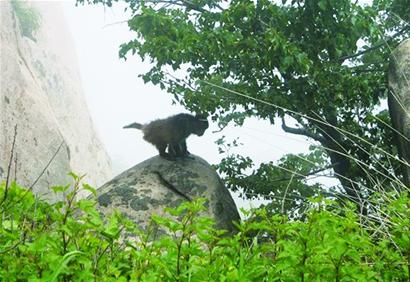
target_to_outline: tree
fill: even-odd
[[[301,199],[290,202],[286,209],[298,213],[306,197],[321,192],[353,201],[366,213],[369,206],[366,199],[379,189],[401,184],[394,171],[397,162],[392,158],[395,154],[387,110],[380,110],[379,104],[387,95],[386,67],[390,50],[405,36],[409,34],[409,25],[403,19],[408,19],[406,1],[377,0],[371,5],[362,5],[349,0],[267,1],[234,0],[226,2],[215,0],[159,0],[137,1],[125,0],[133,13],[127,24],[137,35],[135,39],[120,46],[120,57],[125,58],[130,54],[138,54],[141,58],[150,60],[153,66],[142,78],[159,86],[174,95],[174,99],[192,111],[208,113],[223,126],[231,121],[241,125],[247,117],[256,117],[268,120],[273,124],[281,118],[283,131],[308,137],[317,143],[308,155],[287,155],[277,164],[263,164],[249,175],[243,171],[253,166],[252,160],[244,156],[227,156],[219,166],[228,186],[233,190],[240,189],[250,197],[255,193],[272,199],[272,210],[277,211],[284,210],[283,199],[289,194]],[[319,172],[331,168],[340,182],[340,188],[325,189],[319,185],[307,185],[305,177]],[[111,7],[113,0],[78,0],[79,3],[101,3]],[[288,120],[296,121],[296,126],[288,126]]]

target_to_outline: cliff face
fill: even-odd
[[[13,4],[8,1],[0,1],[0,32],[1,46],[0,61],[1,65],[0,92],[0,179],[4,179],[9,166],[15,126],[18,126],[10,177],[23,185],[29,186],[41,175],[40,179],[33,188],[35,193],[53,201],[53,196],[48,188],[54,185],[62,185],[70,182],[66,174],[71,171],[80,174],[87,174],[85,181],[97,187],[111,177],[111,162],[94,129],[86,104],[81,84],[74,47],[59,3],[50,1],[44,2],[21,2],[17,0]],[[16,2],[25,5],[29,12],[37,12],[42,16],[38,31],[29,35],[21,23],[31,14],[19,12],[16,8]],[[51,164],[45,169],[52,158]]]
[[[389,72],[388,77],[390,90],[388,96],[389,110],[393,125],[396,131],[396,140],[400,156],[403,161],[403,166],[404,184],[409,187],[410,187],[410,124],[410,85],[409,81],[410,75],[410,39],[407,39],[400,44],[392,53],[390,59]]]

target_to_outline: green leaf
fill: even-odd
[[[70,187],[70,185],[65,185],[67,186],[52,186],[51,188],[54,192],[55,193],[62,193],[68,191],[68,190]]]
[[[327,5],[326,0],[320,0],[319,2],[318,0],[318,5],[321,10],[326,11],[327,7]]]
[[[95,196],[97,195],[97,193],[96,189],[91,186],[87,184],[83,184],[83,189],[84,189],[90,192]]]
[[[51,279],[51,281],[58,281],[58,279],[57,279],[60,274],[64,272],[64,271],[67,267],[68,263],[76,257],[82,255],[84,255],[84,253],[80,251],[73,251],[64,255],[61,260],[58,266],[58,268],[54,270]]]

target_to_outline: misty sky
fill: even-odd
[[[139,75],[149,70],[149,62],[142,62],[137,56],[129,57],[127,61],[120,60],[118,55],[119,45],[133,38],[134,34],[130,30],[125,22],[129,17],[123,12],[124,5],[116,5],[113,9],[105,8],[100,5],[89,5],[75,7],[75,1],[62,1],[63,7],[76,49],[83,87],[91,114],[98,133],[113,161],[114,170],[116,174],[158,153],[154,146],[143,141],[141,132],[134,130],[123,130],[122,126],[135,121],[142,123],[181,112],[187,112],[180,106],[172,105],[172,96],[151,84],[144,84]],[[257,163],[277,160],[284,154],[289,153],[306,152],[310,144],[306,138],[284,133],[280,128],[279,124],[274,127],[263,121],[252,119],[242,127],[230,127],[219,133],[211,133],[218,128],[213,123],[203,137],[192,136],[187,141],[190,152],[200,156],[212,164],[217,163],[223,156],[218,154],[217,146],[214,142],[223,135],[228,136],[227,140],[233,140],[236,136],[244,145],[234,151],[250,157]],[[240,201],[239,206],[248,206],[248,201]]]

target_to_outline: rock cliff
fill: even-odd
[[[407,39],[398,46],[392,53],[390,58],[389,77],[388,75],[390,91],[388,97],[390,115],[395,129],[397,130],[396,134],[396,138],[398,145],[400,157],[407,165],[403,164],[404,184],[410,187],[410,125],[410,39]]]
[[[0,1],[0,25],[1,47],[0,61],[1,65],[0,74],[0,179],[4,179],[9,166],[15,126],[18,126],[10,176],[24,186],[31,186],[40,175],[39,182],[32,188],[36,194],[50,200],[55,200],[49,190],[50,186],[70,183],[66,173],[72,171],[78,174],[87,174],[85,181],[97,187],[111,177],[111,161],[98,138],[88,111],[80,79],[75,51],[70,34],[66,25],[63,12],[58,2],[46,1],[15,1]],[[52,158],[51,164],[47,165]]]

